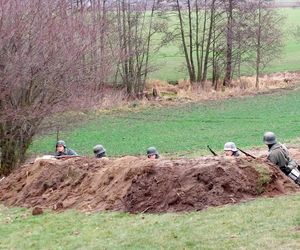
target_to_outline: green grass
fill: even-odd
[[[270,183],[271,179],[269,171],[266,167],[260,164],[259,164],[255,166],[255,167],[259,174],[258,184],[259,184],[257,188],[257,193],[261,194],[262,193],[264,192],[266,186]]]
[[[168,213],[164,214],[140,214],[136,215],[124,213],[103,213],[86,214],[73,211],[68,211],[58,214],[47,212],[42,215],[33,217],[26,209],[10,209],[0,206],[0,249],[300,249],[300,214],[298,210],[300,206],[300,194],[270,199],[262,199],[237,205],[218,208],[211,208],[205,211],[179,214]]]
[[[205,147],[208,143],[212,148],[220,151],[226,141],[234,141],[239,147],[246,148],[257,146],[262,146],[262,136],[265,131],[274,131],[278,136],[279,141],[284,142],[294,139],[299,138],[300,110],[300,89],[292,91],[284,91],[273,94],[223,100],[181,105],[172,107],[158,108],[152,107],[145,109],[129,112],[121,111],[100,115],[76,128],[70,130],[66,129],[62,132],[60,137],[66,141],[69,146],[80,154],[92,155],[92,147],[97,144],[103,144],[107,150],[109,156],[130,154],[144,154],[148,146],[156,146],[162,154],[190,155],[209,154]],[[53,152],[56,139],[56,135],[36,137],[29,153],[42,154]]]
[[[283,8],[278,11],[287,19],[283,22],[284,40],[284,47],[281,55],[270,64],[264,71],[266,73],[278,72],[291,71],[296,71],[300,70],[300,42],[293,37],[292,32],[295,31],[295,27],[300,24],[300,8]],[[150,78],[157,79],[173,81],[180,79],[187,79],[188,77],[184,64],[185,62],[183,54],[179,49],[179,46],[173,43],[161,48],[159,52],[152,59],[152,64],[158,69],[150,74]],[[254,74],[248,70],[250,69],[247,68],[247,74]],[[173,20],[175,25],[176,19]]]

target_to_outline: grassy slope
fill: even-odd
[[[81,154],[91,155],[91,150],[94,145],[99,143],[105,146],[109,155],[138,154],[143,154],[148,146],[154,145],[163,153],[167,153],[187,155],[203,153],[207,154],[206,145],[210,144],[214,149],[221,150],[226,141],[235,141],[241,147],[262,146],[262,135],[264,131],[273,131],[278,134],[279,140],[284,142],[299,137],[300,107],[300,89],[268,95],[261,95],[253,97],[236,98],[228,100],[208,102],[204,104],[190,104],[165,108],[149,108],[145,110],[133,112],[117,112],[97,117],[78,128],[76,128],[70,132],[65,131],[61,134],[61,138],[66,140],[67,144]],[[55,142],[55,135],[35,139],[30,151],[34,153],[50,153],[53,149]]]
[[[0,249],[162,249],[276,249],[300,249],[300,216],[297,208],[300,206],[300,195],[294,195],[273,199],[259,200],[239,205],[220,208],[213,208],[200,213],[148,215],[132,215],[121,213],[102,213],[86,215],[70,211],[59,214],[48,213],[34,218],[25,209],[7,209],[0,205]],[[227,140],[234,140],[241,146],[261,145],[261,133],[265,130],[273,130],[286,140],[299,136],[299,119],[300,101],[298,97],[300,90],[284,96],[246,98],[242,101],[238,99],[213,104],[185,106],[163,110],[145,111],[134,114],[123,113],[112,116],[105,116],[83,128],[75,130],[70,134],[64,134],[69,143],[81,153],[90,153],[91,145],[101,142],[108,148],[110,154],[142,153],[148,145],[156,145],[164,152],[178,152],[203,150],[208,141],[215,148],[221,149],[223,142]],[[295,70],[299,69],[300,47],[293,42],[288,42],[284,52],[285,57],[272,66],[269,71]],[[179,74],[177,70],[183,60],[174,52],[175,46],[159,60],[168,62],[168,53],[173,55],[171,68],[169,63],[152,77],[174,80],[183,78],[184,74]],[[32,151],[39,152],[51,151],[55,139],[51,137],[35,140]],[[299,10],[289,10],[289,18],[295,18]]]
[[[298,211],[300,204],[300,194],[272,199],[262,199],[238,205],[218,208],[211,208],[205,211],[179,214],[156,214],[152,215],[146,214],[133,215],[122,213],[99,213],[87,215],[73,211],[69,211],[59,214],[55,214],[48,212],[40,216],[32,217],[26,209],[7,209],[0,205],[0,249],[7,249],[194,249],[300,249],[300,215]]]
[[[266,70],[266,72],[290,71],[300,70],[300,41],[295,39],[292,34],[295,30],[296,25],[299,25],[300,17],[300,8],[286,8],[281,10],[281,13],[286,17],[286,21],[284,29],[286,36],[284,40],[285,48],[284,46],[283,52],[280,58],[274,61]]]
[[[284,44],[285,44],[282,55],[277,59],[272,62],[265,70],[266,73],[275,72],[289,71],[293,71],[300,70],[300,42],[295,40],[292,35],[292,31],[294,31],[296,25],[299,25],[300,19],[300,8],[285,8],[279,10],[286,18],[284,25],[284,29],[285,35]],[[184,65],[184,58],[178,47],[174,44],[171,44],[166,47],[163,47],[158,54],[157,53],[151,62],[159,69],[151,74],[150,75],[151,78],[165,80],[175,80],[187,78],[187,74]]]

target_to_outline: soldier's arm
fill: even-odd
[[[283,152],[281,151],[277,151],[276,153],[271,156],[273,160],[277,162],[276,165],[278,165],[281,170],[287,175],[289,174],[291,170],[287,167],[287,160]]]
[[[269,159],[267,160],[269,160],[276,165],[278,165],[279,167],[277,156],[276,155],[271,153],[272,154],[269,154],[267,158]]]
[[[277,155],[277,157],[278,165],[282,167],[286,167],[287,165],[287,160],[283,152],[281,151],[279,151]]]

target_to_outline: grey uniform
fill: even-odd
[[[63,152],[57,152],[56,151],[55,156],[59,156],[72,155],[77,156],[78,155],[74,150],[67,148],[65,148]]]
[[[268,159],[279,167],[285,174],[289,174],[292,170],[298,166],[298,163],[290,157],[289,153],[286,147],[283,145],[279,143],[275,143],[274,146],[273,144],[269,150],[269,152]]]

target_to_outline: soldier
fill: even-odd
[[[147,150],[147,157],[150,159],[157,159],[159,158],[159,154],[155,147],[149,147]]]
[[[300,173],[298,169],[298,163],[290,157],[288,149],[283,145],[277,142],[275,134],[272,132],[266,132],[263,137],[263,139],[264,143],[268,146],[269,150],[268,159],[269,160],[280,168],[281,170],[282,171],[299,185],[300,185]]]
[[[77,153],[73,150],[66,147],[66,143],[62,140],[58,140],[60,141],[57,141],[56,146],[56,150],[55,155],[56,157],[69,155],[72,156],[77,156]]]
[[[228,156],[233,156],[237,157],[239,156],[239,152],[234,142],[226,142],[224,146],[225,155]]]
[[[93,151],[96,158],[101,158],[106,157],[106,149],[101,145],[97,145],[93,147]]]

